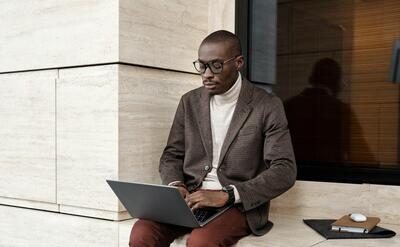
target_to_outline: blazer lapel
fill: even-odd
[[[225,156],[227,151],[244,123],[251,112],[253,108],[248,104],[251,100],[254,86],[250,82],[243,78],[242,82],[242,86],[234,112],[233,116],[224,141],[221,150],[218,166],[219,167]]]
[[[213,156],[212,147],[213,149],[212,140],[211,125],[210,114],[210,95],[205,91],[207,90],[203,89],[200,94],[199,107],[200,105],[198,112],[199,114],[197,120],[198,125],[202,142],[208,156],[211,165]]]

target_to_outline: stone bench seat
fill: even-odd
[[[397,234],[395,237],[387,239],[369,239],[327,240],[303,223],[303,219],[334,219],[351,212],[359,212],[369,216],[376,216],[381,218],[380,226],[393,230],[397,233],[400,233],[400,211],[397,206],[400,204],[400,186],[379,185],[369,184],[352,184],[323,182],[301,181],[297,181],[294,187],[287,192],[276,198],[271,201],[270,220],[275,224],[271,231],[265,235],[260,237],[252,236],[245,237],[237,243],[236,247],[312,247],[389,247],[400,246],[400,238]],[[124,239],[120,239],[121,246],[127,246],[131,227],[135,220],[128,220],[120,223],[122,223],[120,234]],[[187,237],[185,236],[177,240],[170,246],[179,247],[185,246]]]
[[[274,222],[274,226],[270,232],[263,236],[259,237],[253,235],[244,238],[237,243],[234,247],[312,247],[366,247],[382,247],[396,247],[400,246],[400,238],[398,235],[389,239],[361,239],[339,240],[327,240],[314,231],[302,222],[304,217],[278,214],[271,214],[270,217],[271,221]],[[129,237],[130,228],[136,220],[136,219],[121,222],[124,228],[125,236]],[[186,246],[186,239],[188,235],[187,235],[174,241],[171,247],[182,247]],[[382,224],[379,225],[400,233],[400,225]]]

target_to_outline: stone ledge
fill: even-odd
[[[400,186],[365,184],[336,183],[326,182],[300,181],[298,180],[293,188],[271,201],[271,213],[276,214],[296,215],[300,217],[309,218],[319,218],[322,216],[330,218],[336,218],[349,213],[358,212],[371,216],[376,216],[380,217],[382,223],[393,224],[399,224],[400,220],[400,211],[397,206],[400,202]]]
[[[59,212],[59,206],[58,204],[45,202],[29,200],[23,199],[11,198],[0,196],[0,205],[8,206],[12,206],[26,208],[48,211]]]
[[[270,219],[274,224],[274,226],[270,232],[263,236],[249,236],[244,238],[237,243],[234,247],[263,247],[267,246],[272,247],[309,247],[313,246],[322,247],[374,247],[379,247],[383,246],[388,247],[400,246],[400,235],[389,239],[367,239],[335,240],[327,240],[314,231],[302,222],[303,218],[307,218],[307,217],[277,214],[271,214]],[[136,219],[121,222],[120,229],[120,246],[128,246],[128,239],[121,238],[123,236],[129,237],[131,227],[136,220]],[[186,246],[186,239],[188,235],[185,236],[176,240],[171,246],[174,247],[182,247]],[[400,225],[379,224],[382,226],[400,233]]]
[[[259,237],[252,235],[244,238],[239,241],[234,247],[262,247],[269,246],[273,247],[280,246],[278,247],[307,246],[312,246],[325,240],[325,239],[317,234],[311,229],[304,224],[301,219],[296,216],[276,215],[270,215],[270,219],[274,224],[274,226],[268,234]],[[177,239],[172,246],[179,247],[186,246],[185,242],[187,235],[182,239]]]
[[[62,214],[53,212],[6,206],[0,206],[0,237],[0,246],[11,246],[15,247],[32,245],[41,247],[54,246],[60,247],[69,246],[72,242],[75,246],[86,247],[93,246],[116,247],[124,247],[128,246],[130,231],[136,219],[121,221],[114,221],[91,218],[79,216]],[[273,229],[267,234],[261,237],[251,236],[245,237],[234,246],[237,247],[309,247],[313,246],[322,247],[382,247],[380,246],[391,247],[400,246],[400,237],[398,236],[388,239],[332,240],[326,240],[302,222],[303,217],[299,216],[276,214],[271,214],[270,218],[274,223]],[[174,247],[180,247],[185,246],[185,242],[187,235],[185,237],[178,239],[170,246]],[[382,226],[400,233],[400,225],[380,224]]]
[[[132,218],[127,211],[116,212],[114,211],[105,210],[101,210],[90,208],[81,207],[64,205],[59,205],[60,209],[60,213],[70,214],[80,216],[84,216],[97,218],[101,219],[119,221],[128,219],[132,219]]]
[[[359,239],[337,240],[327,240],[315,232],[301,221],[305,217],[297,216],[271,214],[270,218],[274,225],[270,232],[263,236],[258,237],[256,236],[249,236],[244,238],[237,243],[234,247],[263,247],[267,246],[274,247],[351,247],[382,247],[380,246],[391,247],[400,246],[400,235],[389,239]],[[178,247],[184,247],[187,236],[176,240],[171,246]],[[380,224],[380,226],[393,230],[398,233],[400,232],[400,225]]]

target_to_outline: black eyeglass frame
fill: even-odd
[[[213,74],[218,74],[222,73],[223,69],[223,65],[228,62],[233,61],[237,58],[241,56],[242,55],[237,55],[233,57],[223,61],[213,60],[207,63],[204,63],[198,60],[194,61],[193,63],[194,67],[200,74],[204,74],[206,72],[207,68],[209,68]],[[201,70],[196,67],[196,64],[203,64],[204,66],[204,71]],[[219,62],[220,68],[215,68],[214,63],[217,63],[215,62]]]

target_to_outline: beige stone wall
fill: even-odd
[[[197,56],[197,46],[208,32],[208,1],[178,1],[174,0],[128,1],[46,1],[39,2],[0,2],[0,26],[4,33],[0,38],[2,46],[0,50],[0,109],[3,123],[0,127],[0,170],[2,177],[0,184],[0,203],[110,219],[122,219],[128,216],[105,181],[111,179],[134,181],[159,182],[157,164],[164,145],[178,100],[183,93],[200,85],[199,77],[193,73],[192,62]]]
[[[119,0],[102,0],[98,1],[84,0],[42,0],[40,1],[0,1],[0,28],[1,32],[0,39],[0,72],[62,67],[113,62],[118,62],[119,22],[118,6]]]
[[[197,56],[197,48],[203,38],[207,35],[208,29],[208,2],[203,0],[188,1],[170,0],[138,0],[134,1],[126,0],[121,0],[119,8],[120,9],[119,16],[119,61],[130,63],[180,71],[194,72],[192,62]]]
[[[51,203],[56,203],[56,173],[55,162],[56,158],[55,145],[55,79],[58,72],[54,70],[4,74],[0,75],[0,115],[1,119],[0,128],[0,195],[6,197],[18,198]]]
[[[122,220],[130,217],[106,183],[106,179],[159,183],[158,164],[180,96],[184,93],[201,85],[200,79],[192,67],[192,61],[197,58],[197,48],[202,39],[212,30],[224,28],[234,31],[234,1],[213,1],[143,0],[55,1],[0,1],[0,8],[0,100],[0,205],[0,227],[0,246],[70,246],[71,241],[77,241],[77,246],[119,246],[120,242],[125,244],[130,225],[125,226],[124,235],[119,238],[120,224],[109,220]]]

